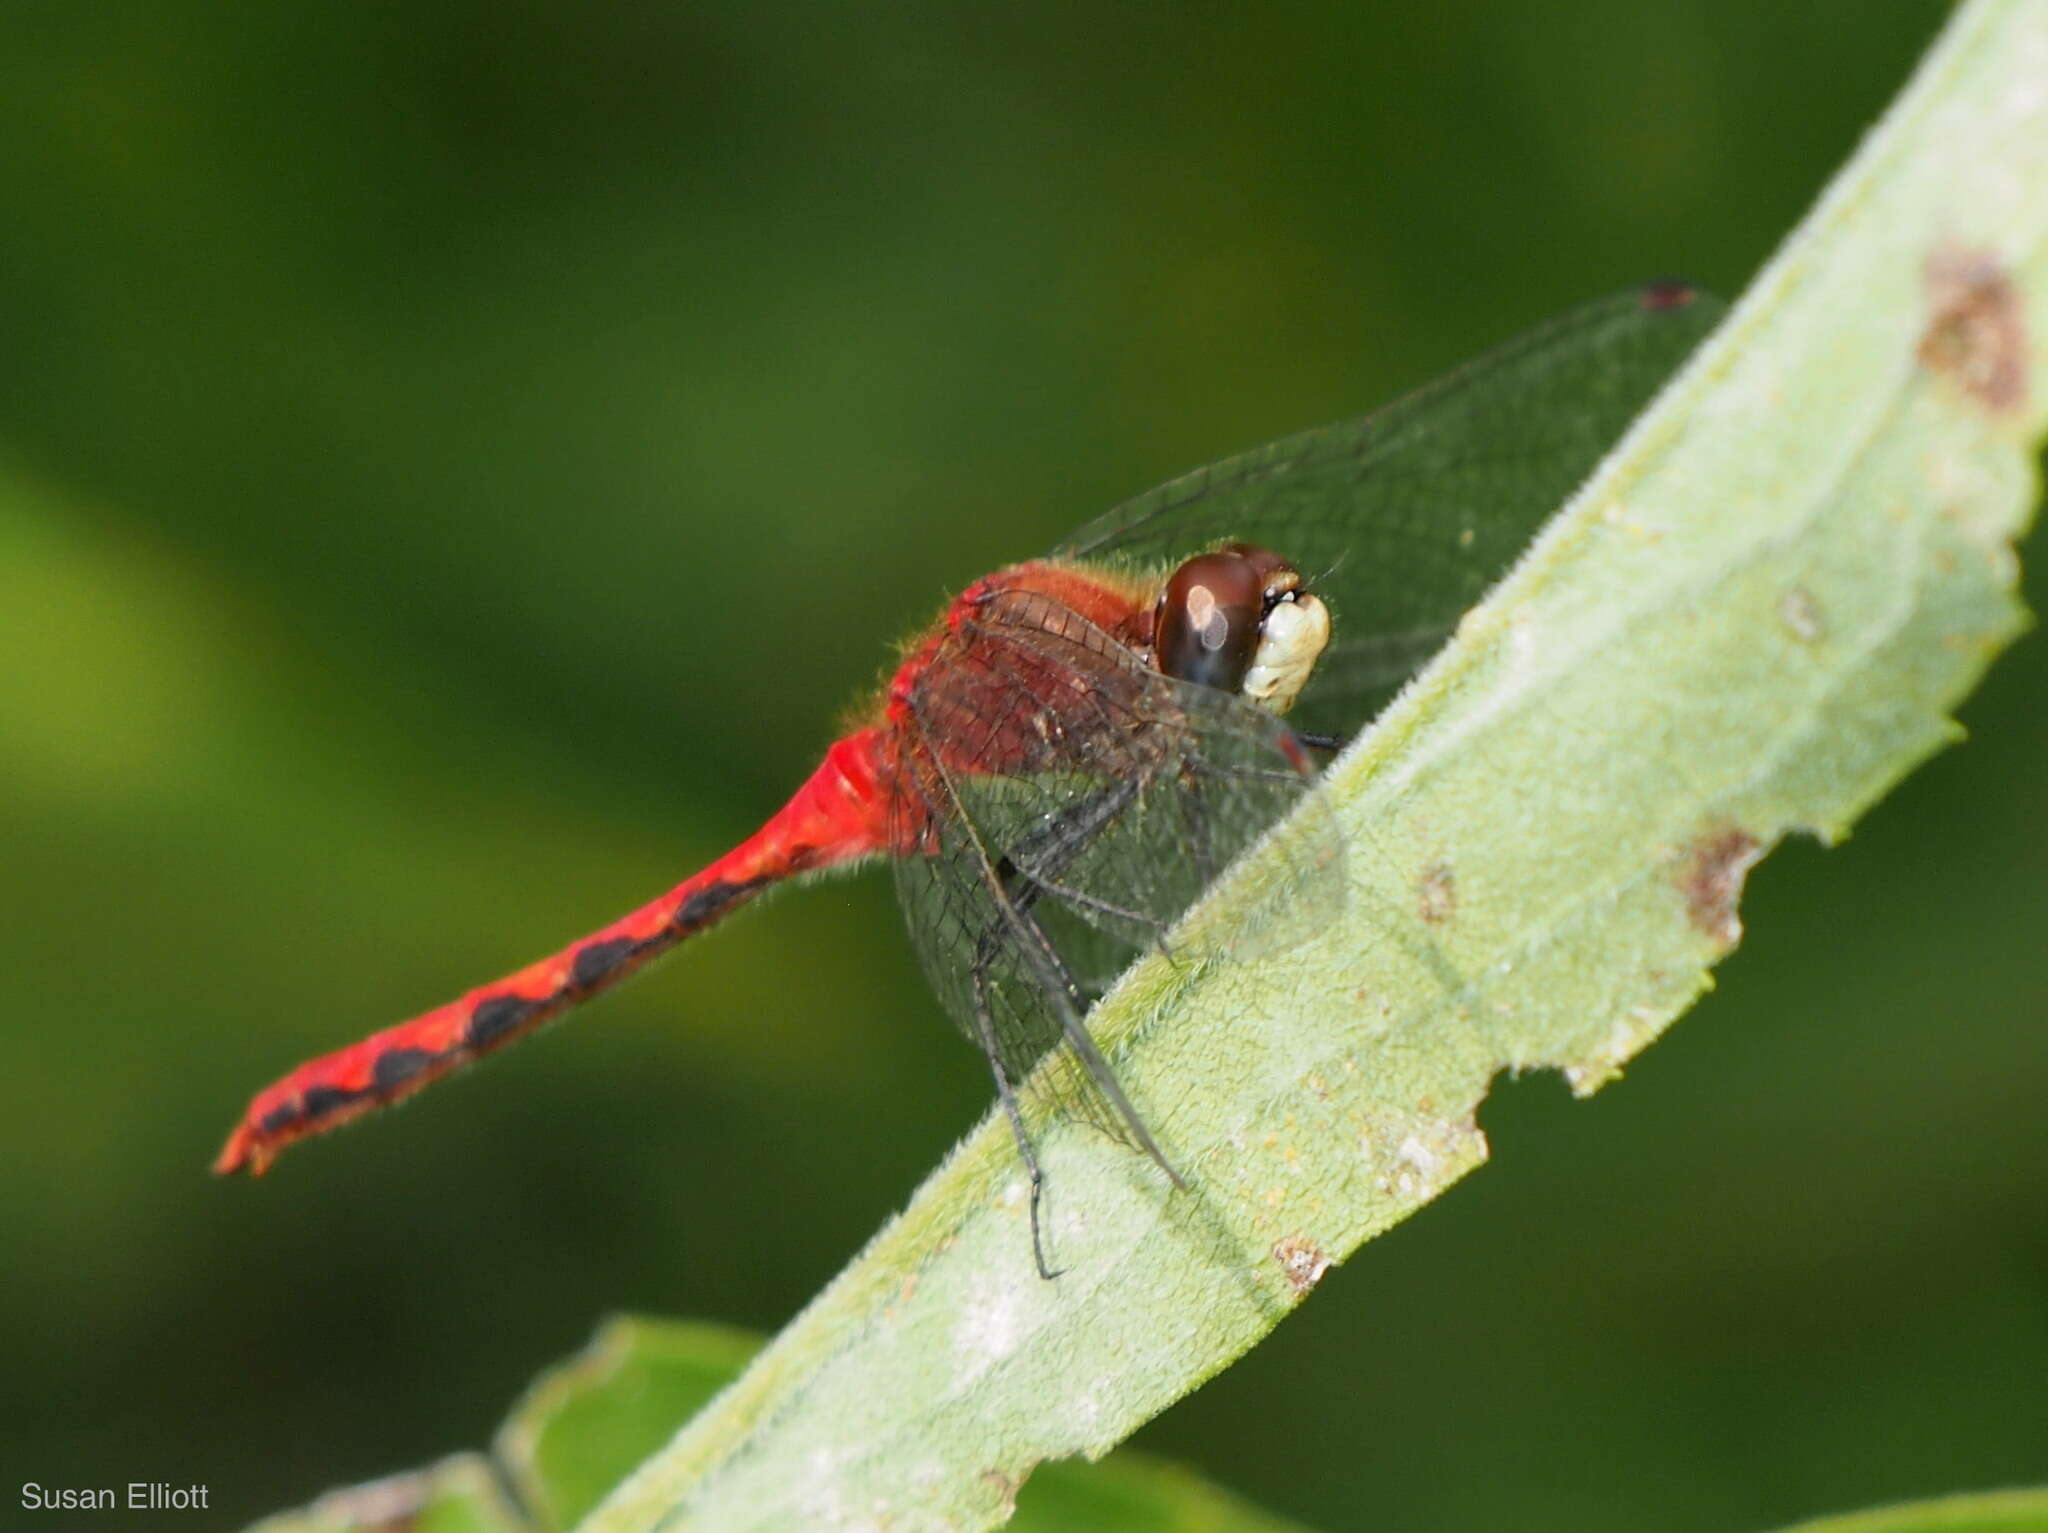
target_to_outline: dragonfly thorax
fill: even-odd
[[[1238,693],[1276,713],[1285,712],[1297,698],[1328,641],[1331,627],[1326,606],[1304,588],[1298,570],[1274,553],[1245,544],[1233,544],[1184,562],[1170,577],[1160,595],[1154,617],[1154,661],[1163,674],[1227,692]]]

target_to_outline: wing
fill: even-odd
[[[1726,306],[1689,288],[1662,285],[1625,293],[1562,316],[1372,415],[1293,436],[1185,475],[1106,514],[1055,549],[1054,556],[1163,567],[1219,542],[1242,539],[1272,549],[1293,561],[1332,608],[1334,638],[1291,717],[1302,730],[1345,736],[1361,728],[1441,643],[1459,618],[1510,565],[1540,526],[1590,474],[1628,425],[1719,319]]]
[[[1240,699],[1163,678],[1105,632],[1042,593],[1011,590],[984,604],[941,643],[910,692],[892,842],[922,849],[893,863],[910,933],[930,982],[958,1026],[987,1053],[1007,1099],[1041,1057],[1064,1042],[1075,1070],[1052,1073],[1064,1103],[1149,1149],[1154,1148],[1080,1024],[1090,1003],[1137,953],[1156,943],[1212,878],[1301,798],[1312,777],[1307,759],[1282,721]]]

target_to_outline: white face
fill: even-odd
[[[1252,661],[1245,675],[1242,689],[1244,696],[1277,714],[1286,712],[1296,700],[1330,638],[1330,621],[1327,607],[1313,595],[1302,593],[1276,603],[1265,617]]]
[[[1185,560],[1163,584],[1153,614],[1152,661],[1164,675],[1248,698],[1275,713],[1285,712],[1299,697],[1329,639],[1331,624],[1326,605],[1304,588],[1299,572],[1280,555],[1246,544],[1232,544]]]

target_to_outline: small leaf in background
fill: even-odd
[[[1779,1533],[2044,1533],[2048,1528],[2048,1487],[1952,1496],[1825,1517],[1782,1529]]]
[[[525,1533],[526,1526],[512,1508],[490,1462],[480,1454],[462,1454],[428,1468],[329,1493],[301,1511],[280,1514],[256,1524],[250,1533]]]
[[[543,1375],[506,1422],[497,1439],[497,1452],[538,1530],[571,1528],[638,1462],[659,1447],[742,1369],[762,1345],[759,1337],[720,1326],[624,1316],[606,1322],[583,1353]]]

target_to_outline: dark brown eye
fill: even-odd
[[[1155,618],[1155,663],[1163,674],[1231,693],[1239,691],[1256,652],[1266,608],[1265,591],[1269,571],[1233,548],[1192,558],[1176,569],[1162,592]]]

